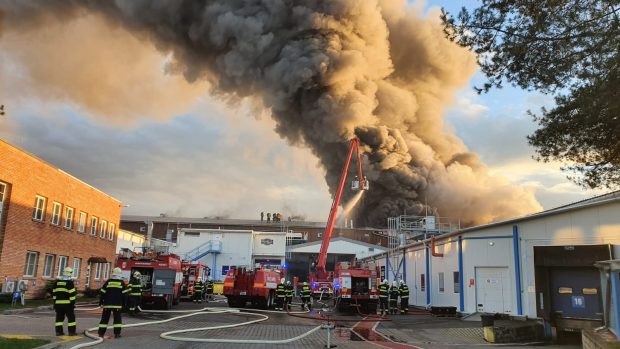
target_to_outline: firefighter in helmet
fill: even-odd
[[[135,271],[133,274],[128,286],[130,290],[129,295],[129,313],[137,314],[140,309],[142,291],[141,274],[139,271]]]
[[[388,312],[388,280],[384,279],[382,283],[378,286],[379,292],[379,300],[381,315],[383,315]]]
[[[207,300],[211,300],[213,299],[213,295],[214,285],[213,281],[210,276],[207,277],[206,288],[206,298]]]
[[[400,313],[405,315],[408,311],[409,299],[409,288],[407,284],[406,284],[404,280],[400,281],[399,291],[401,302]]]
[[[393,280],[392,285],[389,290],[389,294],[390,300],[389,298],[390,308],[390,314],[395,314],[397,313],[397,309],[399,293],[399,289],[397,281]]]
[[[119,267],[113,269],[112,277],[106,281],[100,290],[100,295],[99,306],[104,308],[103,309],[101,320],[99,324],[98,333],[99,337],[104,337],[108,324],[111,315],[113,315],[113,329],[114,335],[117,339],[121,336],[122,322],[121,312],[123,305],[125,296],[130,290],[122,279],[122,271]]]
[[[69,267],[64,268],[62,277],[54,281],[53,285],[52,294],[54,302],[54,309],[56,314],[55,325],[55,331],[57,336],[64,335],[63,326],[64,318],[67,318],[68,335],[73,336],[77,335],[76,330],[75,312],[74,312],[76,296],[76,289],[72,279],[73,269]]]
[[[308,284],[308,282],[304,282],[301,291],[302,309],[309,310],[311,309],[311,304],[312,306],[311,300],[311,296],[312,292]]]
[[[292,298],[293,298],[295,292],[294,289],[293,285],[292,285],[290,280],[286,282],[286,288],[285,286],[286,294],[286,309],[289,310],[291,309]]]
[[[278,285],[277,284],[276,291],[276,310],[283,310],[283,308],[285,304],[286,292],[286,288],[285,283],[286,281],[283,277]]]
[[[197,281],[194,285],[193,296],[193,302],[195,303],[197,302],[202,304],[204,292],[205,286],[203,282],[202,277],[198,277]]]

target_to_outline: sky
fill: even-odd
[[[316,221],[326,220],[332,202],[324,177],[326,172],[308,149],[290,145],[274,131],[276,123],[249,100],[235,106],[220,98],[209,94],[209,86],[200,82],[192,84],[165,69],[168,58],[148,44],[119,34],[119,29],[77,21],[64,26],[50,26],[44,31],[23,32],[18,35],[7,33],[0,37],[0,103],[6,104],[7,115],[0,118],[0,138],[26,150],[113,196],[130,207],[123,208],[123,214],[217,217],[258,219],[261,212],[281,212],[285,217],[297,216]],[[478,95],[471,89],[485,80],[478,72],[466,87],[456,94],[445,115],[446,124],[491,171],[534,194],[544,210],[602,193],[582,189],[569,181],[556,163],[539,163],[532,159],[534,152],[525,138],[537,127],[526,113],[553,104],[552,97],[509,87]],[[105,83],[91,84],[98,89],[91,94],[75,91],[69,96],[63,91],[63,84],[77,83],[89,86],[89,79],[100,79],[106,77]],[[459,8],[457,1],[433,0],[423,5],[430,15],[439,6],[445,6],[453,13]],[[107,98],[119,85],[135,87],[129,94]],[[60,48],[68,43],[83,42],[83,48],[70,54]],[[92,64],[99,60],[115,62],[115,71],[101,73],[107,66]],[[39,49],[49,53],[43,63],[31,64]],[[127,114],[128,104],[132,118],[116,117]],[[467,1],[462,4],[469,7],[475,1]],[[94,48],[101,46],[108,48],[103,52]]]

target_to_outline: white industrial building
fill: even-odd
[[[183,228],[178,231],[177,244],[170,250],[185,260],[202,262],[211,268],[211,275],[214,280],[222,280],[229,269],[233,267],[248,267],[253,268],[256,264],[267,265],[284,265],[286,241],[286,232],[261,232],[250,230],[193,229],[189,228]]]
[[[431,229],[423,237],[411,240],[412,233],[405,228],[398,230],[401,246],[366,259],[376,261],[382,268],[382,275],[391,280],[404,279],[410,288],[410,304],[417,306],[453,306],[463,313],[501,313],[542,319],[548,336],[552,330],[573,330],[607,325],[617,336],[620,332],[620,322],[617,310],[620,302],[619,262],[604,262],[620,257],[620,191],[520,218],[444,233]]]

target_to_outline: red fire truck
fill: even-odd
[[[335,302],[340,310],[346,310],[350,305],[360,306],[366,310],[375,310],[378,297],[378,275],[376,266],[365,265],[352,265],[348,263],[338,263],[334,271],[326,271],[327,253],[337,214],[354,150],[356,154],[358,175],[352,185],[353,190],[368,190],[369,184],[362,172],[361,157],[358,138],[353,138],[350,142],[348,153],[341,175],[337,191],[331,208],[323,237],[315,271],[310,274],[311,287],[315,298],[320,295],[324,298],[333,293]]]
[[[223,294],[227,297],[228,301],[229,307],[245,307],[249,301],[253,307],[268,308],[272,307],[275,303],[275,290],[281,278],[281,271],[274,268],[264,268],[253,270],[246,270],[246,268],[233,268],[228,271],[225,278],[223,288]]]
[[[181,259],[177,255],[169,253],[156,253],[152,252],[138,253],[129,252],[128,254],[119,256],[117,260],[117,266],[123,271],[123,278],[129,280],[135,271],[139,271],[141,275],[142,289],[142,306],[155,306],[167,309],[171,308],[173,304],[178,304],[180,299],[181,283],[183,276],[181,266]]]
[[[194,289],[194,285],[197,281],[200,276],[205,284],[207,282],[207,278],[210,274],[210,268],[203,263],[200,262],[182,261],[182,269],[183,277],[181,287],[181,291],[180,295],[181,299],[187,299],[191,300],[193,295]]]
[[[361,263],[352,266],[349,262],[342,262],[337,264],[334,273],[334,281],[333,281],[336,303],[341,311],[351,310],[351,306],[359,306],[364,313],[374,312],[377,306],[379,295],[378,287],[380,272],[380,268],[373,263]]]

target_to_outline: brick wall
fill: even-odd
[[[46,282],[57,276],[59,256],[68,256],[67,265],[73,267],[74,258],[81,258],[80,277],[75,281],[79,289],[85,289],[86,271],[90,257],[104,257],[109,262],[113,264],[115,256],[116,234],[120,225],[120,205],[119,201],[39,159],[5,142],[0,139],[0,182],[7,183],[10,189],[7,197],[4,201],[2,220],[0,224],[0,283],[7,279],[24,279],[29,281],[29,291],[25,294],[29,297],[41,295]],[[27,251],[39,252],[35,277],[24,276]],[[35,199],[38,195],[46,198],[44,219],[40,221],[33,219]],[[43,278],[45,254],[55,255],[52,278]],[[61,216],[59,225],[52,224],[54,201],[61,204]],[[68,229],[64,227],[67,206],[74,208],[72,228]],[[85,233],[77,231],[80,212],[88,213]],[[92,216],[98,217],[96,236],[90,236]],[[98,288],[103,281],[94,280],[95,266],[93,264],[91,283],[91,287]],[[102,219],[107,222],[106,237],[102,240],[100,233]],[[110,222],[115,225],[113,241],[109,239]]]

